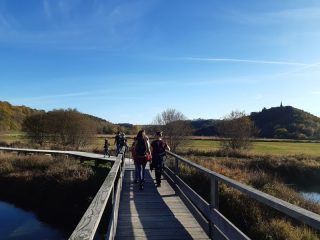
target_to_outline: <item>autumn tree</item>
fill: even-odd
[[[153,122],[153,130],[159,130],[164,132],[164,136],[172,151],[175,151],[180,144],[181,144],[185,136],[187,136],[191,135],[192,131],[190,124],[187,120],[183,113],[180,112],[175,109],[167,109],[161,113],[156,116],[154,121]]]
[[[27,117],[24,122],[24,128],[33,141],[37,142],[41,145],[45,142],[49,142],[65,147],[72,147],[78,149],[84,146],[90,142],[96,132],[96,126],[93,120],[73,109],[69,109],[65,110],[61,109]]]
[[[219,125],[219,130],[220,136],[225,137],[221,142],[223,148],[227,150],[243,150],[248,149],[251,145],[250,137],[254,136],[257,131],[253,123],[248,116],[246,116],[244,112],[237,111],[233,111],[221,121]]]
[[[46,113],[40,113],[32,115],[31,115],[25,118],[25,119],[22,125],[23,130],[26,131],[26,132],[28,136],[31,141],[40,145],[41,146],[44,144],[47,139],[48,131],[48,124],[47,117]]]

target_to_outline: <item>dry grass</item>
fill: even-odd
[[[299,193],[287,185],[283,183],[282,178],[286,175],[296,178],[298,176],[303,179],[308,176],[309,179],[319,182],[320,176],[320,160],[312,157],[300,156],[256,156],[241,154],[236,157],[229,157],[203,156],[187,155],[185,157],[207,168],[222,174],[240,182],[250,185],[262,191],[279,198],[314,212],[320,214],[320,204],[305,200]],[[263,205],[241,193],[221,183],[220,188],[220,211],[228,217],[232,222],[253,239],[320,239],[319,235],[314,231],[270,208]],[[209,201],[209,191],[210,181],[204,176],[193,169],[181,163],[180,176],[197,192],[205,199]]]
[[[76,160],[62,157],[53,157],[44,155],[20,156],[13,154],[0,154],[0,199],[14,204],[22,208],[35,212],[42,221],[55,225],[69,234],[74,228],[100,187],[110,168],[109,164],[96,167],[88,161],[83,164]]]
[[[93,170],[89,168],[85,167],[81,165],[76,161],[71,160],[66,158],[54,158],[50,156],[45,155],[37,156],[16,156],[9,154],[1,155],[0,168],[0,177],[23,177],[27,179],[38,178],[51,178],[61,182],[66,181],[87,181],[93,174]]]

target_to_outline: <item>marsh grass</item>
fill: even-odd
[[[56,226],[69,233],[73,230],[76,225],[85,211],[107,175],[111,166],[110,164],[104,164],[96,166],[90,161],[86,161],[82,164],[78,161],[74,159],[61,157],[54,157],[43,155],[21,156],[13,154],[0,154],[0,199],[14,204],[22,208],[35,212],[41,220]]]
[[[213,156],[196,156],[193,151],[193,155],[185,155],[185,157],[205,167],[238,181],[251,186],[264,192],[314,212],[320,214],[320,204],[305,200],[296,190],[283,182],[283,178],[288,179],[288,176],[295,177],[299,176],[303,179],[308,176],[308,180],[312,179],[315,181],[319,178],[320,172],[320,163],[318,159],[301,155],[297,156],[255,156],[238,153],[232,154],[233,157],[223,155],[220,151]],[[219,184],[219,191],[220,211],[237,226],[250,237],[254,239],[319,239],[319,233],[288,217],[283,214],[252,199],[236,190],[226,186],[225,184]],[[210,179],[204,175],[189,167],[181,162],[179,176],[202,197],[209,202],[210,186]],[[169,159],[168,163],[173,169],[174,165],[173,162]],[[284,178],[283,175],[289,175]]]

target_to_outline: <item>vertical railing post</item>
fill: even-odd
[[[210,211],[212,214],[215,209],[219,210],[219,185],[218,181],[215,176],[211,175],[210,178]],[[221,235],[215,225],[213,221],[212,223],[212,218],[210,218],[210,235],[211,239],[223,239],[221,236]],[[211,213],[210,215],[212,215]]]
[[[110,235],[111,239],[114,239],[115,232],[114,225],[114,221],[115,213],[114,215],[115,210],[114,212],[115,208],[114,210],[115,198],[116,196],[115,195],[116,193],[115,186],[114,184],[112,190],[111,194],[112,198],[111,196],[111,205],[112,203],[111,207],[112,211],[111,216],[111,233]]]

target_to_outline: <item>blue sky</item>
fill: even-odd
[[[233,110],[242,110],[247,113],[279,105],[281,101],[286,105],[291,105],[305,110],[320,117],[320,0],[269,0],[265,1],[245,0],[174,0],[30,0],[26,1],[14,0],[0,0],[0,75],[1,91],[0,100],[4,100],[16,105],[24,105],[40,109],[49,110],[56,108],[76,108],[80,111],[101,117],[113,122],[128,122],[136,124],[150,123],[158,113],[168,108],[174,108],[184,113],[189,119],[202,118],[222,118]]]

